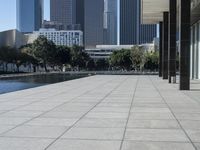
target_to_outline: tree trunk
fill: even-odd
[[[6,68],[6,73],[8,70],[8,63],[5,64]]]
[[[44,64],[45,72],[48,72],[47,66],[45,62]]]
[[[33,66],[33,72],[36,72],[36,66]]]

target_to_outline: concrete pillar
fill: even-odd
[[[179,9],[179,32],[180,44],[179,48],[180,54],[180,90],[190,90],[190,22],[191,16],[190,18],[191,10],[191,0],[180,0]]]
[[[160,37],[159,44],[159,77],[162,77],[162,53],[163,49],[162,51],[163,45],[162,47],[163,43],[162,45],[163,41],[163,38],[162,40],[163,34],[162,36],[163,28],[163,22],[160,22],[159,25],[159,39]]]
[[[163,78],[164,79],[168,79],[168,22],[169,14],[168,12],[164,12],[163,15],[163,41],[162,45],[163,43],[162,59],[163,63],[162,61],[162,66],[163,74],[162,72]]]
[[[168,69],[169,77],[169,83],[171,83],[171,79],[173,76],[174,80],[172,81],[175,81],[176,75],[176,21],[177,21],[176,17],[177,11],[176,13],[177,1],[175,0],[169,0],[169,34],[168,32],[169,36],[169,44],[168,55],[169,53],[168,61],[169,71]]]

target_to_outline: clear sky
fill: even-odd
[[[1,0],[0,11],[0,31],[8,30],[11,29],[15,29],[16,27],[16,0]],[[44,0],[44,4],[45,8],[44,13],[44,18],[47,20],[49,20],[50,13],[50,9],[49,6],[50,8],[49,0]]]
[[[16,0],[1,0],[0,11],[1,12],[0,15],[0,32],[5,30],[14,29],[16,28]],[[50,0],[44,0],[44,6],[45,8],[44,12],[44,16],[45,20],[49,20],[50,16]],[[157,37],[158,37],[159,30],[158,32],[157,30]],[[158,30],[159,28],[156,29]]]

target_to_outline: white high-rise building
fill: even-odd
[[[29,36],[31,40],[28,42],[31,43],[40,36],[44,36],[49,40],[53,41],[56,45],[59,45],[70,46],[70,47],[74,45],[82,46],[83,44],[83,32],[79,30],[64,30],[58,31],[54,29],[40,29],[39,31],[35,31],[31,34]]]

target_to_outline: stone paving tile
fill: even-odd
[[[195,150],[195,149],[191,143],[180,143],[164,142],[139,142],[129,141],[125,141],[123,144],[122,150]]]
[[[160,141],[177,142],[189,142],[188,138],[186,136],[182,130],[178,129],[134,129],[128,128],[126,131],[125,139],[127,140],[140,141]]]
[[[0,125],[0,134],[4,133],[4,132],[8,131],[16,126],[6,125]]]
[[[180,122],[183,128],[186,129],[199,130],[200,130],[200,121],[186,120],[180,120]]]
[[[68,119],[64,118],[37,118],[33,120],[32,120],[24,125],[37,126],[66,126],[68,127],[73,125],[78,119],[72,119],[66,118]]]
[[[59,137],[62,133],[68,129],[70,127],[59,126],[55,127],[49,126],[28,126],[22,125],[24,126],[20,126],[4,134],[3,135],[3,136],[8,137],[18,137],[21,138],[19,137],[29,138],[27,137],[32,138],[55,138]]]
[[[105,118],[109,118],[120,119],[120,118],[127,119],[128,117],[128,113],[122,113],[108,112],[91,112],[85,116],[87,117],[85,118],[103,118],[101,119]]]
[[[142,107],[134,106],[131,110],[132,113],[171,113],[169,108],[161,108],[159,107],[160,108],[154,107],[155,108],[151,107],[150,108],[148,107]]]
[[[122,140],[123,138],[124,128],[91,128],[93,127],[87,128],[79,128],[76,127],[71,129],[60,138],[75,139],[80,139],[85,140],[83,139],[102,140]]]
[[[116,113],[114,112],[119,113],[128,113],[129,112],[129,108],[125,108],[119,107],[120,108],[110,107],[98,107],[94,108],[91,112],[95,112],[93,113],[98,112],[96,113],[101,112],[111,112]]]
[[[199,121],[200,121],[200,113],[175,113],[176,118],[180,120],[191,120],[196,121],[194,120]]]
[[[200,143],[200,130],[186,130],[186,131],[188,135],[192,141],[192,142],[196,142]]]
[[[197,149],[198,150],[200,150],[200,143],[194,143]]]
[[[199,150],[200,136],[200,96],[199,91],[177,91],[177,84],[169,84],[155,76],[118,76],[98,75],[85,78],[54,84],[16,92],[0,95],[0,150],[67,150],[130,150],[134,149],[139,150],[195,150],[194,143],[196,146],[196,150]]]
[[[56,141],[56,142],[47,149],[49,150],[119,150],[120,148],[120,141],[109,141],[87,140],[71,140],[63,139]]]
[[[30,117],[0,117],[0,125],[18,125],[22,124],[27,121],[31,119]]]
[[[81,128],[85,127],[87,128],[91,127],[104,128],[125,128],[126,123],[126,119],[116,119],[102,118],[104,119],[100,118],[84,118],[80,120],[75,126],[78,127],[83,127]]]
[[[28,138],[14,138],[0,137],[0,149],[3,150],[43,150],[54,140],[52,139],[44,139]]]
[[[153,129],[176,129],[180,128],[179,123],[178,125],[177,121],[173,120],[132,120],[134,121],[129,120],[127,127],[130,128],[138,128]]]
[[[23,117],[21,118],[26,117],[30,117],[30,118],[32,117],[36,117],[43,113],[44,112],[38,111],[19,111],[13,110],[15,111],[9,111],[5,113],[4,112],[1,116],[0,114],[0,117],[5,117],[3,118],[9,117],[7,118],[12,117],[20,117],[18,118]]]
[[[130,116],[130,120],[145,120],[143,119],[148,120],[173,120],[175,119],[173,115],[170,113],[165,113],[149,112],[142,112],[140,113],[131,113]]]
[[[41,117],[46,118],[77,118],[75,119],[80,118],[82,117],[80,116],[82,116],[86,113],[83,111],[84,112],[79,111],[75,112],[69,111],[53,111],[55,110],[48,112],[42,115],[41,116]]]
[[[134,107],[138,107],[151,108],[167,108],[166,104],[162,103],[151,103],[147,102],[145,103],[134,103]]]

